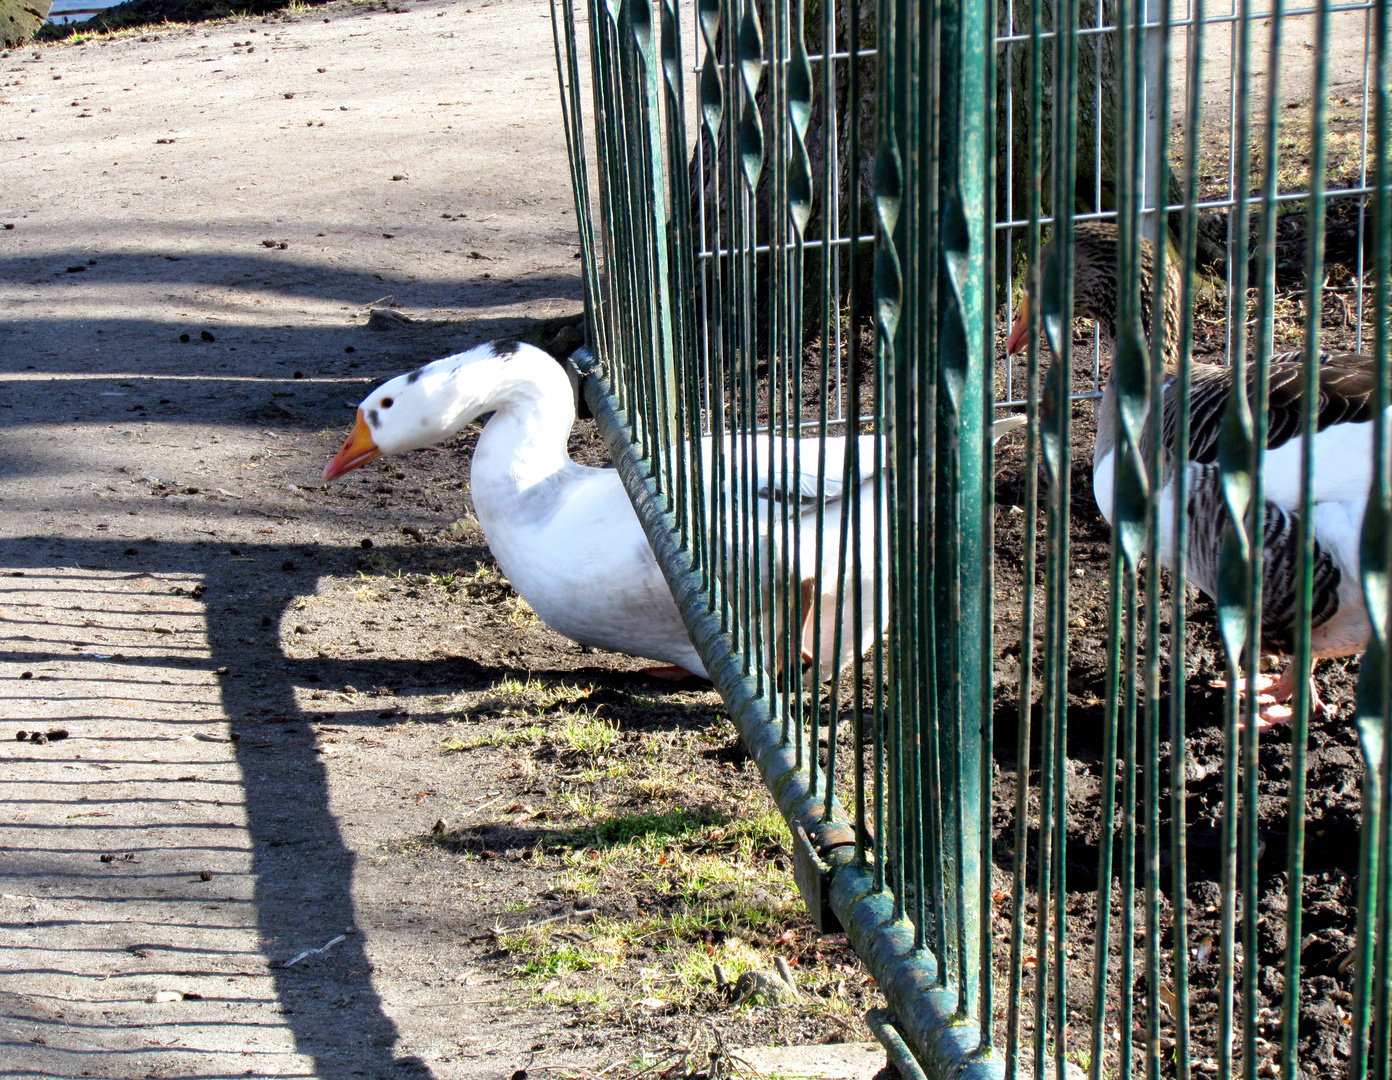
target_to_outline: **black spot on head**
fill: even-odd
[[[496,357],[505,359],[509,358],[517,353],[520,347],[520,342],[514,339],[505,339],[493,342],[493,349]]]
[[[369,426],[374,429],[380,426],[380,420],[377,411],[374,409],[369,409],[366,414],[366,416]]]
[[[420,378],[424,369],[423,366],[415,369],[407,375],[407,385],[413,384]]]

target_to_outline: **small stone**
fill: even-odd
[[[206,330],[201,331],[199,336],[201,341],[208,343],[212,343],[216,340],[213,334]]]
[[[291,560],[285,560],[281,565],[282,572],[293,572],[297,569],[295,563]]]
[[[223,676],[227,675],[229,670],[227,666],[223,666],[216,669],[215,674]]]
[[[84,272],[88,266],[79,264],[66,267],[66,273],[75,273]]]
[[[191,340],[191,336],[187,333],[181,333],[178,340],[182,343],[186,343]]]
[[[42,745],[46,745],[49,741],[48,737],[43,733],[36,733],[31,736],[32,742]]]
[[[33,675],[32,671],[25,671],[21,673],[20,678],[24,680],[32,679]]]
[[[56,741],[65,739],[69,737],[69,733],[67,729],[61,728],[49,729],[46,735],[47,740]]]
[[[200,872],[199,876],[202,881],[206,882],[211,880],[213,876],[211,871],[205,869]]]
[[[21,729],[15,732],[15,739],[18,741],[26,741],[29,737],[29,731]]]
[[[360,542],[360,547],[363,549],[373,549],[374,544],[371,538],[363,538]]]
[[[345,347],[344,352],[347,354],[352,354],[356,352],[355,347],[350,345]]]
[[[115,857],[111,854],[102,854],[99,858],[100,863],[110,863],[114,862]]]
[[[795,1000],[797,993],[777,972],[751,969],[743,973],[735,983],[736,1004],[771,1005],[780,1005]]]

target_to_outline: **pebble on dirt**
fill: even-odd
[[[212,343],[216,340],[213,334],[206,330],[201,331],[199,336],[201,340],[208,343]]]

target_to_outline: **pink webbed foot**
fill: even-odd
[[[642,673],[650,677],[665,681],[680,682],[689,679],[696,679],[701,677],[686,669],[676,665],[658,665],[642,669]]]
[[[1295,677],[1292,665],[1287,665],[1280,675],[1260,674],[1250,681],[1258,691],[1258,728],[1289,724],[1293,716],[1293,709],[1290,704],[1295,692]],[[1323,702],[1319,696],[1313,676],[1309,684],[1311,718],[1332,719],[1338,712],[1338,706]],[[1245,693],[1249,685],[1249,679],[1238,679],[1237,686],[1238,693]],[[1227,680],[1218,679],[1210,682],[1210,686],[1220,689],[1227,689]]]

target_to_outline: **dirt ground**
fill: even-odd
[[[503,583],[467,510],[467,435],[454,446],[365,469],[326,490],[319,478],[369,387],[410,366],[495,337],[545,332],[581,306],[573,215],[555,93],[549,8],[536,0],[426,0],[404,4],[346,3],[258,18],[37,45],[0,56],[0,231],[4,453],[0,457],[0,744],[5,842],[0,849],[0,1069],[10,1076],[270,1076],[479,1078],[560,1075],[620,1077],[685,1056],[693,1071],[714,1051],[797,1043],[848,1043],[839,1075],[869,1076],[882,1064],[860,1016],[879,996],[842,939],[816,936],[790,882],[785,831],[712,691],[652,683],[631,659],[588,652],[547,631]],[[735,1004],[714,976],[772,967],[775,954],[789,962],[804,994],[795,1004]],[[436,324],[369,329],[369,305]],[[812,1067],[749,1050],[765,1071]]]

